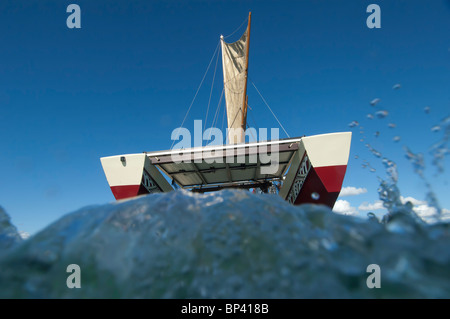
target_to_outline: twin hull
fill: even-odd
[[[306,203],[324,204],[332,208],[340,192],[346,171],[349,156],[351,141],[351,132],[326,134],[267,142],[261,142],[213,147],[196,148],[183,150],[183,154],[188,155],[188,159],[197,159],[191,163],[177,163],[171,159],[177,151],[158,152],[112,156],[100,158],[108,182],[115,198],[119,200],[156,192],[168,192],[174,189],[168,179],[182,188],[200,190],[205,186],[213,186],[219,189],[226,187],[233,187],[256,186],[268,181],[279,181],[281,185],[278,192],[279,196],[295,205]],[[261,160],[262,149],[267,152],[268,148],[270,152],[276,149],[279,153],[279,169],[272,174],[263,174],[261,170],[264,165]],[[245,157],[244,163],[234,163],[237,156]],[[221,155],[214,158],[223,160],[211,163],[212,153]],[[251,155],[257,158],[256,162],[249,161]]]

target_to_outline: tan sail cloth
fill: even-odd
[[[231,43],[226,43],[221,35],[222,57],[224,79],[224,87],[227,110],[227,117],[228,127],[230,131],[228,136],[230,145],[244,142],[243,127],[243,110],[245,95],[245,89],[247,78],[247,70],[248,62],[246,57],[248,42],[248,35],[249,29],[247,29],[238,41]]]

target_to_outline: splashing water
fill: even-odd
[[[382,119],[387,117],[389,113],[387,110],[379,110],[381,111],[377,111],[375,114],[376,117],[380,119]]]
[[[394,123],[389,123],[388,126],[390,128],[395,128],[396,126],[396,124]]]
[[[419,216],[414,212],[412,203],[409,202],[403,203],[401,199],[401,194],[397,184],[398,180],[398,175],[397,166],[395,162],[387,158],[383,158],[382,161],[384,167],[387,175],[387,180],[378,177],[380,184],[378,190],[379,197],[388,212],[387,214],[383,216],[382,221],[386,226],[388,230],[397,233],[414,233],[417,229],[418,225],[423,226],[425,224]]]
[[[450,137],[450,116],[445,117],[447,118],[442,119],[438,126],[440,127],[444,135],[439,141],[432,145],[429,152],[432,157],[432,162],[435,167],[437,167],[438,173],[442,173],[444,170],[444,161],[446,156],[450,153],[450,149],[448,148],[448,144]]]
[[[397,181],[398,177],[395,163],[384,157],[382,161],[388,176],[388,181],[378,177],[380,185],[378,189],[379,197],[388,212],[387,219],[397,210],[402,210],[411,214],[412,218],[419,218],[412,209],[413,203],[403,203],[400,196],[400,192],[397,185]],[[405,156],[412,165],[414,173],[418,175],[423,182],[426,189],[426,202],[428,206],[436,212],[433,217],[435,222],[441,221],[440,220],[442,210],[438,202],[438,200],[430,184],[427,180],[424,174],[425,166],[425,160],[422,153],[413,153],[407,146],[403,146]],[[440,123],[433,126],[430,131],[437,133],[442,131],[444,135],[439,141],[433,144],[429,151],[432,156],[432,163],[437,169],[438,173],[444,172],[444,162],[445,158],[450,152],[448,145],[448,141],[450,137],[450,116],[445,117]],[[365,116],[371,120],[375,117],[378,119],[385,119],[389,114],[388,110],[378,110],[374,115],[370,113]],[[367,141],[365,145],[372,155],[377,158],[381,158],[382,154],[373,148]],[[369,162],[365,161],[361,166],[364,168],[369,168],[372,173],[376,170],[370,166]],[[392,138],[393,143],[398,143],[402,139],[398,134]],[[394,129],[397,125],[391,121],[388,125],[389,129]],[[378,98],[371,101],[371,105],[374,106],[380,102]],[[425,106],[424,111],[428,115],[431,110],[429,106]],[[377,138],[380,136],[380,132],[375,130],[374,137]],[[402,85],[396,84],[392,89],[399,89]],[[364,138],[359,141],[363,142]]]
[[[369,168],[370,173],[371,172],[375,172],[376,170],[376,169],[372,167],[370,163],[368,161],[364,161],[364,163],[360,166],[363,168]]]
[[[425,163],[423,154],[421,153],[416,154],[411,151],[410,150],[407,146],[404,146],[405,156],[411,163],[413,166],[414,172],[423,178],[424,177],[423,173],[425,168]]]
[[[412,152],[409,148],[405,146],[404,149],[406,158],[409,160],[413,167],[414,172],[420,177],[424,184],[426,188],[426,199],[431,207],[435,208],[435,213],[434,217],[435,221],[439,221],[442,214],[442,209],[439,204],[438,200],[432,188],[431,184],[427,179],[424,174],[425,166],[424,156],[420,153],[416,154]],[[434,144],[431,148],[430,152],[433,157],[432,163],[438,170],[441,174],[444,170],[444,166],[443,163],[445,155],[449,153],[447,146],[450,134],[450,117],[446,117],[440,123],[439,127],[444,127],[444,136],[439,142]]]
[[[443,143],[437,143],[431,148],[430,152],[433,158],[432,161],[433,165],[437,168],[438,173],[440,173],[444,172],[444,167],[443,163],[446,156],[450,153],[449,149],[444,146]]]
[[[359,122],[357,121],[353,121],[347,125],[351,128],[355,127],[359,125]]]
[[[381,158],[382,154],[378,151],[374,149],[371,145],[367,143],[367,144],[364,145],[369,149],[369,150],[372,154],[378,158]]]
[[[433,132],[437,132],[441,130],[441,127],[438,125],[436,125],[432,127],[431,130]]]
[[[388,176],[388,181],[379,178],[380,185],[378,189],[379,197],[382,202],[384,207],[388,210],[388,214],[384,218],[385,222],[399,211],[402,211],[402,214],[407,214],[416,221],[421,220],[419,216],[414,213],[412,203],[407,203],[403,204],[401,200],[400,193],[397,185],[398,179],[397,167],[396,163],[384,157],[382,161]],[[431,185],[427,180],[424,174],[425,164],[423,154],[420,153],[416,154],[412,152],[409,148],[404,146],[405,156],[413,166],[414,172],[421,178],[425,185],[426,189],[426,199],[429,206],[435,209],[434,220],[436,222],[440,221],[440,218],[442,210],[439,204],[436,196],[432,189]]]
[[[379,197],[382,201],[385,208],[390,212],[394,212],[398,208],[403,206],[400,199],[400,192],[398,188],[396,183],[391,181],[391,182],[383,180],[384,179],[379,178],[380,184],[378,190]]]
[[[388,178],[387,180],[383,180],[382,178],[378,177],[380,184],[378,188],[378,194],[381,201],[383,202],[383,206],[388,210],[389,214],[393,214],[394,213],[403,207],[402,203],[400,199],[400,191],[397,186],[398,176],[397,169],[397,165],[392,161],[386,158],[382,158],[382,162],[386,170]],[[384,221],[386,222],[390,216],[390,215],[384,217]]]
[[[372,106],[374,106],[378,104],[381,100],[382,99],[376,98],[374,99],[370,102],[371,107]]]
[[[396,184],[398,181],[398,176],[397,167],[396,163],[391,160],[384,158],[383,157],[382,162],[391,181],[391,182]]]

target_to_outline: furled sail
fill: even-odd
[[[248,58],[250,23],[250,15],[249,17],[249,23],[246,30],[239,40],[233,43],[226,43],[221,35],[222,58],[224,81],[224,86],[227,114],[227,118],[229,133],[228,138],[230,144],[240,143],[244,142],[244,137],[243,130],[245,130],[246,114],[246,94],[247,80]]]

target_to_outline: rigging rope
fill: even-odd
[[[215,127],[215,125],[218,119],[218,111],[220,110],[221,104],[224,94],[224,90],[223,88],[221,95],[221,96],[219,100],[218,106],[217,106],[214,118],[212,125],[212,127]]]
[[[216,122],[218,117],[217,117],[219,109],[220,109],[221,104],[224,93],[224,89],[223,88],[222,92],[218,105],[216,109],[216,110],[213,120],[212,126],[213,128]],[[208,141],[211,137],[211,130],[210,133],[208,137]]]
[[[233,120],[231,124],[230,126],[229,124],[230,129],[234,124],[235,120],[236,120],[238,115],[240,114],[238,113],[242,113],[242,107],[240,107],[238,111],[237,111]]]
[[[221,128],[222,133],[224,130],[224,126],[226,111],[226,107],[224,107],[223,110],[223,114]],[[221,141],[225,144],[226,144],[226,139],[225,137],[225,141]]]
[[[257,127],[256,122],[253,117],[253,110],[248,103],[247,105],[250,111],[246,113],[251,115],[250,116],[250,117],[254,125],[254,128],[259,130],[258,125]],[[256,142],[257,140],[253,135],[253,133],[251,133],[253,138],[254,138]],[[247,126],[249,126],[248,124],[248,120],[247,122]]]
[[[232,37],[231,36],[237,32],[244,24],[245,23],[248,21],[248,16],[235,31],[229,35],[228,36],[224,36],[224,40],[226,38]]]
[[[219,54],[217,54],[217,57],[214,72],[212,82],[209,99],[208,102],[207,110],[206,115],[205,121],[203,129],[204,132],[206,127],[207,122],[210,105],[212,94],[212,93],[214,86],[215,79],[217,67],[218,62],[219,58]]]
[[[220,40],[217,45],[215,50],[204,75],[198,88],[190,105],[180,126],[178,129],[177,133],[179,133],[179,131],[183,126],[186,119],[193,104],[202,85],[210,67],[216,53],[217,52],[220,45]],[[173,140],[173,142],[170,148],[171,150],[175,142],[175,140]]]
[[[256,86],[250,78],[250,80],[251,82],[254,87],[259,95],[274,117],[280,126],[288,137],[290,138],[289,134],[287,132],[272,110],[262,95],[256,87]]]

